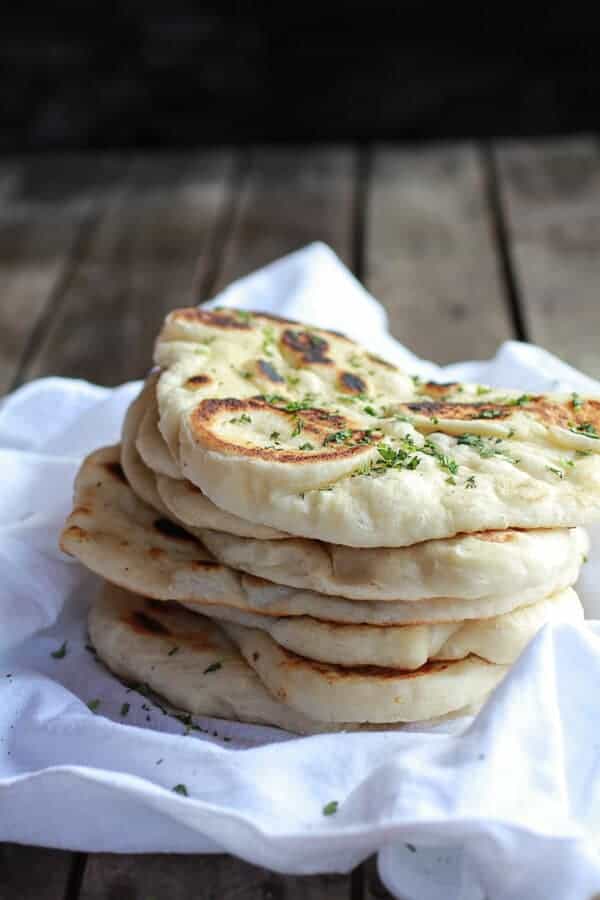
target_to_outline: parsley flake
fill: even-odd
[[[325,816],[329,816],[333,815],[338,811],[339,805],[338,801],[331,801],[324,805],[321,813]]]
[[[546,469],[557,477],[562,480],[565,476],[565,475],[564,471],[555,467],[550,466],[546,466]]]
[[[309,442],[307,442],[300,445],[299,449],[302,450],[310,450],[314,449],[312,444]]]
[[[233,418],[229,420],[230,424],[248,424],[252,422],[251,418],[247,413],[242,413],[239,417]]]
[[[325,437],[323,441],[323,446],[331,443],[335,443],[337,444],[345,442],[352,437],[352,431],[348,430],[341,430],[330,434]]]
[[[378,413],[376,411],[372,406],[368,405],[363,408],[363,411],[367,414],[371,416],[377,417]]]
[[[578,425],[573,424],[569,425],[569,429],[571,432],[578,433],[590,438],[595,439],[600,439],[600,435],[595,427],[592,423],[587,422],[587,423],[578,424]]]
[[[120,713],[122,717],[126,717],[128,715],[130,708],[130,704],[128,703],[123,703],[120,710]]]
[[[270,440],[277,442],[279,441],[280,437],[280,432],[278,431],[272,431],[270,435]]]
[[[302,420],[300,418],[296,418],[294,428],[291,434],[291,437],[295,437],[299,435],[302,431],[304,427]]]
[[[574,409],[580,409],[584,405],[578,393],[573,392],[571,395],[572,404]]]
[[[180,649],[179,646],[175,646],[169,650],[167,655],[170,657],[176,654],[179,650]]]
[[[476,476],[472,475],[466,479],[465,486],[466,489],[474,489],[476,486],[476,482],[475,477]]]
[[[64,641],[60,648],[54,651],[50,654],[52,658],[57,659],[62,659],[66,656],[68,643],[67,641]]]
[[[208,674],[216,671],[222,668],[222,663],[217,661],[211,664],[204,670],[203,674]]]
[[[172,792],[176,793],[182,796],[187,797],[189,796],[187,788],[185,784],[180,783],[176,785],[172,788]]]
[[[92,700],[87,703],[88,708],[94,713],[96,713],[100,705],[101,700],[96,698]]]

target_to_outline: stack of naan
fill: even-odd
[[[76,479],[74,507],[62,536],[62,547],[110,583],[89,614],[90,637],[100,657],[123,679],[142,682],[187,712],[272,724],[300,732],[424,721],[478,707],[530,640],[547,621],[581,621],[582,609],[573,587],[588,549],[582,525],[600,517],[600,400],[577,396],[537,395],[457,383],[437,384],[409,376],[343,336],[259,313],[194,309],[176,310],[167,317],[155,349],[156,367],[127,412],[120,445],[99,449],[85,460]]]

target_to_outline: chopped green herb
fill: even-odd
[[[215,662],[211,664],[205,669],[203,674],[206,674],[214,672],[222,668],[222,663],[220,662]]]
[[[295,376],[287,375],[289,376],[285,376],[287,384],[291,387],[297,386],[300,381],[300,377],[299,376]]]
[[[94,713],[96,713],[100,705],[100,699],[94,699],[90,701],[89,701],[87,705],[90,710]]]
[[[527,394],[523,394],[519,396],[519,397],[507,400],[505,405],[516,406],[523,406],[533,401],[532,395]]]
[[[583,554],[582,559],[582,563],[584,564],[588,562],[589,560],[589,558],[587,554]]]
[[[591,455],[593,451],[589,450],[576,450],[576,456],[579,458],[583,458]]]
[[[348,430],[341,430],[330,434],[325,437],[323,441],[323,446],[331,443],[337,443],[335,444],[344,443],[352,437],[352,431]]]
[[[592,423],[583,423],[576,426],[574,423],[569,425],[569,430],[575,433],[578,433],[590,438],[596,439],[600,439],[600,435],[595,427]]]
[[[302,421],[300,418],[296,418],[294,428],[291,434],[291,437],[295,437],[299,435],[302,431],[304,426]]]
[[[546,469],[553,474],[559,478],[562,479],[564,478],[564,471],[555,467],[550,466],[546,466]]]
[[[251,418],[247,413],[242,413],[239,417],[233,418],[229,420],[230,424],[248,424],[252,422]]]
[[[409,843],[405,843],[405,846],[410,852],[415,853],[417,852],[417,849],[413,844]]]
[[[456,485],[457,482],[453,476],[448,476],[446,479],[446,483],[450,484],[451,485]]]
[[[176,785],[172,788],[172,792],[176,793],[182,796],[188,797],[189,796],[187,788],[185,784],[180,783]]]
[[[458,469],[458,465],[455,460],[448,456],[443,454],[441,450],[429,439],[427,439],[422,448],[417,448],[419,452],[429,455],[435,458],[441,468],[453,475],[457,473]]]
[[[476,392],[478,396],[481,396],[490,393],[492,390],[492,388],[481,385],[478,385],[477,388]]]
[[[439,424],[439,420],[438,418],[434,416],[435,417],[431,417],[430,420],[432,424]]]
[[[476,487],[476,483],[475,476],[471,475],[466,480],[465,484],[465,488],[470,489],[472,489]]]
[[[423,379],[418,375],[411,375],[410,377],[415,387],[421,386],[423,383]]]
[[[474,419],[492,419],[499,418],[503,416],[503,410],[491,409],[485,409],[470,418]]]
[[[565,458],[560,460],[560,465],[564,468],[574,468],[575,464],[575,460]]]
[[[120,713],[122,717],[126,717],[128,715],[130,708],[130,704],[128,703],[123,703],[120,710]]]
[[[172,656],[176,654],[179,650],[180,649],[179,646],[174,646],[173,648],[168,651],[168,656]]]
[[[276,335],[274,329],[270,326],[266,326],[263,330],[263,339],[262,349],[266,356],[273,356],[273,349],[276,339]]]
[[[458,436],[457,443],[460,445],[465,445],[474,449],[483,458],[489,458],[496,455],[500,456],[506,460],[515,464],[519,461],[511,458],[501,449],[498,446],[500,439],[496,439],[494,443],[484,440],[481,436],[469,433],[465,433]]]
[[[355,353],[348,358],[349,363],[352,367],[356,368],[360,368],[362,365],[362,361],[359,356],[358,357]]]
[[[309,442],[307,442],[300,445],[299,449],[302,450],[310,450],[314,449],[312,444]]]
[[[293,401],[289,402],[284,406],[284,410],[290,412],[295,412],[303,410],[310,409],[314,402],[314,399],[312,395],[307,395],[303,401]]]
[[[410,452],[401,448],[395,449],[387,445],[381,444],[376,447],[382,462],[375,465],[374,470],[377,471],[386,468],[403,468],[411,470],[416,469],[420,462],[418,455],[410,456]]]
[[[52,658],[57,659],[62,659],[66,656],[68,643],[67,641],[64,641],[60,647],[60,648],[54,651],[50,654]]]
[[[325,816],[329,816],[333,815],[338,811],[339,805],[338,801],[329,801],[323,808],[321,813]]]
[[[283,402],[287,400],[287,398],[281,395],[277,394],[265,394],[260,397],[267,403],[272,405],[278,403]]]
[[[270,440],[275,441],[279,441],[280,437],[280,432],[276,431],[272,431],[270,435]]]
[[[378,416],[378,414],[374,408],[372,406],[368,405],[363,408],[364,412],[369,415],[374,417]]]
[[[252,313],[248,311],[240,309],[237,309],[234,311],[237,318],[244,322],[249,323],[252,321]]]
[[[574,409],[581,409],[584,404],[580,397],[577,393],[573,392],[571,395],[572,404]]]

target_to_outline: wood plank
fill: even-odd
[[[42,324],[44,312],[59,286],[72,256],[89,222],[97,215],[124,169],[123,163],[113,156],[99,155],[93,157],[73,156],[34,157],[3,163],[0,172],[0,334],[0,393],[9,388],[34,329]]]
[[[600,378],[600,355],[598,351],[598,337],[600,333],[600,305],[598,298],[600,279],[600,156],[595,139],[576,139],[532,143],[508,142],[497,145],[495,151],[501,197],[505,213],[510,252],[530,338],[591,375]]]
[[[73,854],[50,849],[31,847],[15,844],[0,844],[0,900],[61,900],[65,895]]]
[[[492,354],[500,341],[512,335],[511,319],[505,299],[494,238],[493,222],[488,197],[484,166],[478,150],[473,145],[453,145],[409,150],[395,148],[377,149],[373,157],[368,188],[368,204],[366,220],[365,281],[368,288],[388,309],[391,333],[422,357],[443,363],[469,358],[483,358]]]
[[[227,200],[233,155],[227,152],[214,151],[141,158],[135,160],[125,181],[75,259],[56,304],[49,327],[24,364],[20,377],[24,379],[49,373],[87,378],[109,386],[144,374],[151,364],[152,344],[167,310],[194,302],[213,256],[215,230]]]
[[[233,280],[281,256],[316,240],[325,241],[347,264],[352,265],[356,156],[349,148],[288,147],[284,149],[258,148],[251,153],[231,231],[213,293],[223,288]]]
[[[134,855],[95,854],[89,857],[83,881],[79,900],[150,900],[186,900],[193,897],[201,897],[205,900],[349,900],[349,876],[336,875],[318,876],[282,876],[226,855],[203,856],[162,854]]]

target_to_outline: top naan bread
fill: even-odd
[[[170,314],[157,341],[154,361],[162,368],[156,387],[160,430],[181,473],[221,508],[244,519],[303,536],[356,547],[400,546],[484,529],[564,527],[588,523],[600,516],[600,400],[570,395],[532,395],[472,385],[422,383],[340,335],[264,315],[231,310],[182,309]]]

